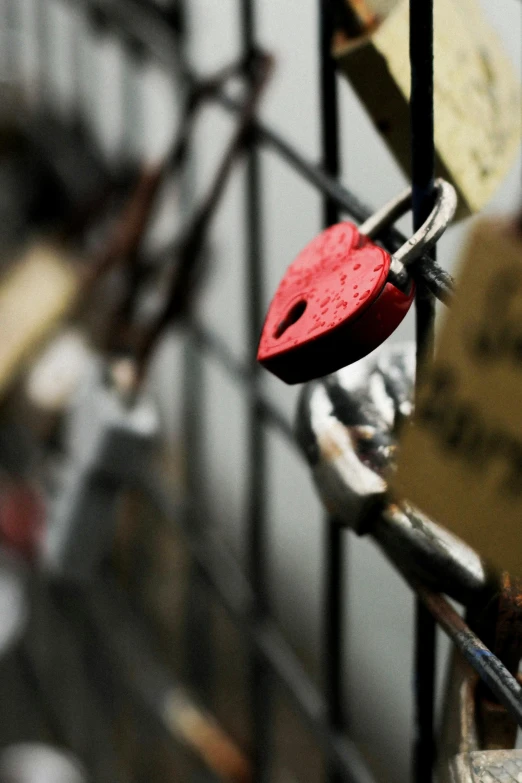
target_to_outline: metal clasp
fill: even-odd
[[[403,289],[408,286],[410,279],[407,268],[425,252],[435,244],[438,239],[444,232],[454,216],[457,205],[457,197],[454,187],[442,178],[437,178],[434,184],[436,198],[434,206],[429,216],[423,224],[401,248],[392,255],[389,276],[397,287]],[[360,233],[374,239],[386,228],[390,226],[411,209],[412,201],[412,188],[410,187],[390,201],[359,226]]]

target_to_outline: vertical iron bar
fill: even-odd
[[[189,330],[185,338],[183,362],[183,435],[186,487],[192,506],[189,523],[193,526],[203,525],[206,518],[205,500],[202,496],[202,485],[204,450],[203,412],[204,408],[204,373],[203,358],[193,333]],[[190,684],[203,703],[208,706],[210,701],[213,676],[212,663],[212,615],[208,583],[202,571],[197,564],[193,563],[190,570],[185,607],[185,663]],[[189,71],[186,40],[189,3],[184,0],[179,0],[178,4],[185,23],[178,31],[178,47],[181,72],[176,74],[179,85],[178,98],[183,106],[188,83],[187,76]],[[191,140],[187,146],[187,154],[181,182],[181,203],[186,216],[194,202],[194,179],[193,160]]]
[[[248,337],[249,354],[252,362],[251,370],[256,381],[259,374],[256,358],[258,340],[264,319],[264,307],[261,244],[261,188],[259,151],[254,143],[249,147],[246,157],[246,195],[245,218],[247,267]],[[265,477],[263,472],[265,439],[264,432],[257,409],[253,408],[250,412],[252,417],[250,423],[251,472],[250,479],[250,509],[251,535],[249,557],[249,564],[252,581],[260,605],[265,608],[268,600],[267,593],[264,556],[265,515],[264,500]],[[253,0],[242,0],[242,23],[244,55],[247,59],[255,50]]]
[[[427,217],[433,205],[433,187],[435,154],[434,145],[433,66],[433,0],[410,0],[411,124],[412,177],[413,199],[413,218],[414,230],[420,227]],[[429,783],[433,777],[434,753],[434,718],[436,625],[434,619],[420,601],[416,598],[415,619],[415,716],[413,762],[413,778],[416,783]],[[418,284],[415,298],[416,308],[417,374],[418,380],[422,361],[429,361],[433,348],[433,333],[435,310],[435,300],[423,284]]]
[[[247,277],[246,286],[248,344],[252,381],[248,415],[248,436],[247,514],[248,526],[247,557],[249,574],[256,598],[256,612],[258,621],[268,610],[267,557],[266,526],[266,497],[267,487],[266,464],[266,431],[258,408],[257,391],[259,384],[259,368],[256,361],[257,345],[264,318],[264,294],[262,260],[261,172],[259,148],[251,142],[246,155],[245,228]],[[273,711],[274,707],[270,673],[260,656],[254,651],[251,657],[250,683],[253,766],[254,783],[263,783],[269,780],[271,775]],[[247,63],[256,51],[254,0],[241,0],[240,6],[241,20],[242,50]]]
[[[417,783],[428,783],[432,780],[434,759],[434,712],[436,629],[435,619],[417,597],[415,603],[415,711],[413,771],[413,780]]]
[[[325,172],[334,177],[338,177],[340,170],[339,139],[338,127],[339,127],[337,84],[335,70],[331,54],[331,43],[333,28],[333,20],[331,4],[331,0],[319,0],[320,30],[320,94],[322,145],[322,164]],[[329,226],[339,221],[339,207],[335,200],[326,196],[323,202],[323,223],[325,227]]]
[[[346,535],[335,519],[328,519],[326,529],[326,579],[325,602],[325,651],[325,683],[329,724],[337,730],[345,727],[345,719],[343,705],[343,656],[344,648],[343,641],[345,606],[344,590],[345,556],[343,546],[346,542]],[[328,772],[328,783],[342,783],[343,776],[340,770],[331,768]]]
[[[344,724],[343,707],[343,672],[344,588],[345,555],[344,551],[345,535],[335,519],[327,518],[325,525],[325,572],[324,674],[329,724],[336,729],[342,729]],[[330,0],[320,0],[319,6],[320,28],[320,91],[322,146],[322,165],[325,171],[334,177],[338,177],[340,170],[338,101],[336,74],[330,50],[333,30],[332,8]],[[339,208],[334,200],[326,196],[323,201],[323,225],[327,227],[339,221]],[[339,769],[329,768],[327,774],[329,783],[341,783],[343,776]]]
[[[413,226],[416,231],[427,218],[433,206],[434,198],[433,190],[435,153],[434,138],[433,77],[433,0],[410,0],[410,51],[411,73],[411,97],[410,101],[413,205]],[[417,286],[416,299],[416,318],[417,360],[428,359],[432,349],[433,330],[435,310],[435,300],[423,284]]]

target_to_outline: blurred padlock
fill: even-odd
[[[79,285],[78,271],[71,257],[60,247],[51,243],[36,242],[25,249],[0,282],[0,331],[2,335],[0,346],[0,397],[7,391],[26,362],[52,332],[61,320],[71,309],[76,299]]]
[[[87,779],[85,772],[81,764],[72,754],[43,743],[20,743],[4,748],[0,754],[0,783],[86,783]]]
[[[64,329],[56,333],[34,360],[16,388],[16,394],[11,396],[11,407],[15,409],[19,419],[24,421],[41,443],[48,443],[57,435],[59,426],[79,386],[90,371],[95,352],[86,333],[77,326],[66,325]],[[16,404],[13,399],[16,395]]]
[[[131,399],[121,390],[125,384],[121,376],[117,383],[107,375],[107,366],[96,360],[90,374],[81,386],[69,413],[66,425],[64,448],[66,461],[49,508],[49,524],[42,543],[42,557],[45,565],[53,574],[80,580],[92,577],[110,550],[113,537],[117,504],[122,488],[136,480],[147,467],[158,432],[157,410],[151,399],[141,394]]]
[[[434,89],[436,173],[453,184],[459,196],[459,217],[481,210],[489,200],[515,160],[522,134],[521,87],[515,72],[496,33],[485,19],[478,0],[438,0],[434,5]],[[345,13],[337,13],[337,27],[333,41],[333,53],[339,68],[347,78],[404,172],[411,176],[411,150],[409,104],[410,87],[409,38],[409,0],[334,0]]]

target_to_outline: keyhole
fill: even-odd
[[[296,323],[301,317],[305,311],[307,306],[307,301],[302,300],[293,305],[293,306],[278,326],[274,334],[274,338],[280,338],[290,326]]]

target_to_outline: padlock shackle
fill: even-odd
[[[408,266],[416,260],[433,245],[444,232],[455,214],[457,203],[457,196],[455,190],[451,184],[441,178],[436,178],[434,185],[436,196],[435,204],[428,218],[409,240],[393,255],[393,261]],[[384,229],[389,227],[412,208],[412,188],[410,187],[386,204],[359,227],[359,232],[373,239],[378,236]]]

